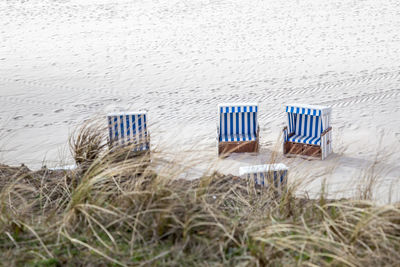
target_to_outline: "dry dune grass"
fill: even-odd
[[[396,265],[400,260],[400,205],[379,205],[367,199],[373,183],[366,187],[359,200],[326,200],[322,189],[320,199],[295,198],[294,194],[298,185],[289,185],[287,192],[277,195],[272,191],[254,186],[251,181],[216,173],[191,181],[177,179],[179,173],[170,172],[166,175],[155,171],[148,159],[149,155],[127,155],[126,151],[108,152],[103,138],[93,123],[86,123],[70,141],[78,168],[70,171],[44,169],[33,172],[23,166],[17,168],[0,165],[0,259],[3,264],[42,266],[74,265],[81,266],[114,265],[170,265],[174,266],[213,265],[279,266],[286,265],[323,266],[329,265],[338,266]],[[164,168],[174,169],[173,165]]]

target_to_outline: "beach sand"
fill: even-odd
[[[140,1],[114,0],[35,0],[17,1],[0,1],[0,159],[3,164],[24,164],[37,169],[43,164],[54,166],[72,163],[66,141],[74,128],[86,119],[104,115],[107,111],[121,108],[131,110],[148,109],[153,149],[171,153],[166,158],[183,158],[182,164],[191,165],[186,177],[195,178],[211,167],[208,162],[216,160],[216,140],[217,104],[225,102],[258,102],[261,143],[260,155],[235,155],[214,165],[221,172],[237,174],[240,166],[270,162],[274,150],[280,147],[279,138],[286,121],[283,104],[296,102],[301,103],[327,105],[332,107],[333,147],[334,153],[325,161],[283,158],[280,152],[275,160],[285,162],[294,174],[319,178],[304,188],[309,193],[326,179],[329,183],[329,188],[341,195],[348,196],[355,191],[363,173],[371,173],[370,166],[374,166],[374,173],[380,175],[384,187],[375,197],[382,201],[400,199],[397,187],[400,173],[400,2],[396,0],[334,1],[313,0],[299,1],[179,0]]]

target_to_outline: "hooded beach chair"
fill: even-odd
[[[323,161],[332,151],[332,128],[330,125],[331,111],[330,107],[311,105],[299,105],[295,104],[293,105],[287,105],[285,109],[288,119],[288,126],[284,127],[283,132],[284,137],[283,150],[283,154],[298,154],[308,156],[320,157]]]
[[[265,187],[269,187],[276,190],[281,191],[287,186],[288,174],[288,168],[285,164],[281,163],[276,163],[274,164],[256,165],[241,167],[239,169],[239,175],[243,178],[250,180],[253,180],[255,184]]]
[[[248,104],[220,104],[218,107],[218,116],[219,120],[217,128],[218,154],[249,152],[258,152],[259,148],[259,129],[257,117],[258,108],[257,104],[250,103]]]
[[[150,139],[149,132],[147,128],[147,112],[122,112],[120,113],[112,113],[107,115],[108,123],[109,137],[110,147],[113,149],[120,147],[132,146],[132,152],[144,152],[150,150]]]

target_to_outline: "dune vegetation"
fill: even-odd
[[[127,150],[109,151],[101,130],[93,124],[87,122],[71,137],[70,144],[78,168],[71,170],[51,170],[45,167],[37,171],[31,171],[26,166],[14,167],[0,165],[0,258],[3,265],[59,266],[63,265],[78,266],[110,265],[115,266],[143,265],[168,266],[220,265],[269,266],[303,265],[308,266],[370,266],[395,265],[400,262],[400,204],[383,205],[369,200],[367,192],[359,199],[326,199],[323,188],[318,199],[301,198],[296,193],[297,185],[289,184],[286,192],[278,194],[272,190],[255,186],[253,182],[229,175],[213,173],[192,181],[180,179],[177,172],[157,172],[149,160],[149,155],[128,155]]]

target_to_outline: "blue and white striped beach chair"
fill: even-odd
[[[217,130],[218,150],[218,154],[227,153],[254,152],[258,152],[259,146],[259,129],[257,117],[258,109],[258,105],[253,103],[247,103],[245,104],[220,104],[218,107],[218,116],[219,120]]]
[[[110,145],[112,149],[119,147],[132,146],[132,150],[135,152],[148,151],[150,150],[150,137],[149,132],[147,126],[147,112],[129,112],[125,113],[112,113],[107,115]]]
[[[330,107],[311,105],[299,105],[295,104],[293,105],[287,105],[285,109],[288,119],[288,126],[283,129],[284,138],[283,151],[284,154],[299,154],[308,156],[321,157],[322,160],[326,158],[332,151],[332,128],[330,125],[331,111]]]
[[[257,185],[274,189],[281,192],[285,189],[287,185],[288,175],[288,168],[285,164],[281,163],[274,164],[256,165],[251,166],[239,167],[239,175],[243,178],[251,180]]]

